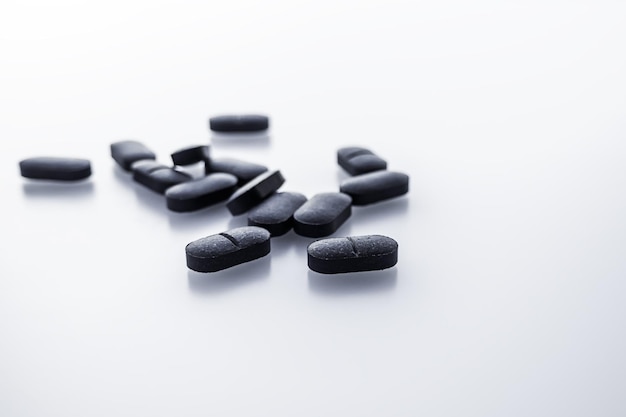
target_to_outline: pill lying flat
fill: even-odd
[[[163,194],[169,188],[175,185],[188,181],[189,181],[193,178],[189,175],[175,170],[175,169],[168,167],[140,166],[133,170],[133,180],[158,193]]]
[[[366,235],[358,236],[321,239],[310,244],[307,249],[308,259],[308,265],[311,270],[321,273],[330,274],[387,269],[397,264],[398,256],[398,244],[394,239],[381,235]]]
[[[250,114],[243,114],[241,115],[223,115],[211,117],[209,120],[209,126],[211,130],[222,132],[249,132],[267,130],[269,126],[269,119],[266,115]]]
[[[221,233],[201,238],[190,243],[185,247],[187,267],[197,272],[215,272],[266,256],[270,251],[270,233],[263,228],[252,226],[244,226]]]
[[[247,183],[236,191],[229,199],[226,204],[228,209],[232,215],[238,215],[243,213],[260,203],[269,196],[280,188],[284,184],[285,180],[280,171],[275,170],[263,173]]]
[[[295,211],[294,216],[294,224],[293,229],[296,234],[309,237],[322,237],[327,236],[335,232],[351,215],[351,198],[348,194],[334,192],[316,194]]]
[[[303,194],[294,192],[278,192],[273,194],[265,200],[250,210],[248,214],[248,225],[262,227],[269,231],[273,237],[282,235],[288,232],[293,226],[293,215],[296,210],[305,203],[307,199]]]
[[[268,171],[268,167],[258,164],[231,158],[210,158],[206,164],[206,173],[215,172],[222,172],[234,175],[238,178],[238,186],[242,186],[251,180]]]
[[[237,185],[237,178],[231,174],[221,173],[213,173],[202,178],[185,182],[172,186],[165,191],[166,203],[169,210],[180,212],[186,212],[198,210],[218,203],[229,198],[236,189]]]
[[[337,162],[343,169],[351,175],[357,175],[380,170],[384,170],[388,167],[386,161],[378,156],[368,149],[360,147],[345,147],[339,149],[337,152]]]
[[[124,140],[110,144],[111,156],[124,170],[129,171],[133,162],[146,159],[156,159],[155,154],[142,143],[134,140]]]
[[[171,158],[174,165],[184,166],[194,164],[198,162],[207,162],[209,158],[209,146],[205,145],[201,145],[197,146],[192,146],[180,149],[176,151],[171,154]]]
[[[84,179],[92,175],[90,160],[79,158],[53,157],[31,157],[23,160],[19,162],[20,172],[23,177],[33,179],[65,181],[74,181]]]
[[[155,160],[147,159],[144,160],[139,160],[132,163],[130,167],[130,171],[133,172],[133,175],[146,175],[150,172],[162,168],[169,168],[169,167]]]
[[[345,179],[340,185],[340,191],[351,196],[353,205],[366,205],[400,196],[408,193],[409,185],[409,176],[403,173],[390,171],[378,171],[364,174]]]

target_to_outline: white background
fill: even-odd
[[[0,289],[0,417],[101,416],[622,416],[626,415],[625,259],[626,237],[626,5],[617,1],[431,2],[365,1],[85,2],[4,0],[0,6],[0,185],[1,192]],[[245,216],[232,217],[222,205],[186,215],[167,212],[162,197],[132,182],[110,159],[109,143],[124,139],[140,139],[166,164],[172,151],[187,145],[211,143],[212,155],[234,157],[280,169],[287,180],[282,189],[307,194],[337,190],[343,175],[335,161],[338,146],[365,145],[388,161],[390,169],[410,174],[411,190],[405,197],[358,209],[334,236],[380,233],[396,238],[400,245],[398,266],[382,272],[327,277],[307,270],[306,239],[293,234],[273,239],[270,257],[213,275],[188,272],[183,247],[192,240],[246,223]],[[88,157],[95,171],[89,181],[66,186],[29,181],[19,176],[18,160],[39,155]],[[233,140],[210,137],[208,117],[231,112],[268,113],[272,123],[269,140]]]

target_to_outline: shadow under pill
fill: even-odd
[[[220,271],[209,273],[202,273],[191,270],[188,270],[188,283],[190,291],[197,294],[219,294],[233,290],[253,283],[269,277],[271,269],[271,253],[262,258],[251,261]]]
[[[388,269],[376,271],[369,271],[335,274],[322,274],[309,270],[308,273],[308,285],[311,292],[321,295],[328,296],[346,296],[390,291],[396,287],[397,281],[397,269],[395,266]]]
[[[251,132],[247,133],[243,132],[223,133],[213,132],[211,138],[211,143],[221,148],[225,148],[229,146],[237,147],[241,146],[262,148],[267,147],[270,143],[270,137],[267,131],[260,132]]]
[[[409,208],[409,200],[405,195],[400,197],[363,206],[352,206],[352,216],[353,220],[361,222],[361,221],[366,222],[382,218],[391,218],[402,215],[407,213]]]
[[[248,225],[247,221],[247,217],[246,213],[241,215],[231,216],[227,224],[228,230],[240,227],[246,226]]]
[[[69,198],[83,198],[93,194],[94,188],[95,188],[93,182],[89,180],[85,181],[80,181],[68,183],[64,182],[58,182],[42,180],[42,182],[32,182],[24,183],[22,187],[24,195],[30,198],[37,198],[41,197],[48,198],[54,197]]]
[[[296,234],[292,230],[281,236],[276,236],[271,238],[271,249],[273,256],[277,256],[280,257],[292,251],[306,255],[306,251],[308,246],[314,239],[304,237]]]

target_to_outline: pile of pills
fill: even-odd
[[[231,158],[212,158],[209,145],[188,146],[171,153],[172,165],[167,165],[157,162],[156,154],[143,143],[133,140],[123,140],[110,144],[111,157],[125,171],[131,174],[134,181],[155,192],[164,195],[167,208],[178,213],[196,211],[222,202],[233,216],[247,213],[247,225],[200,238],[185,246],[187,268],[200,272],[215,272],[264,257],[271,252],[271,239],[283,235],[292,229],[297,235],[318,238],[307,247],[308,268],[319,273],[332,274],[388,269],[398,263],[398,243],[390,237],[382,235],[328,237],[350,218],[353,205],[368,205],[408,194],[409,178],[407,174],[387,170],[387,161],[366,148],[353,146],[337,149],[337,164],[351,176],[340,183],[339,191],[318,193],[309,198],[300,193],[278,191],[286,181],[280,170],[270,170],[263,165]],[[76,181],[88,178],[91,174],[90,161],[85,159],[52,157],[33,157],[19,162],[22,177],[39,180]],[[212,131],[232,133],[263,131],[269,129],[269,119],[266,115],[218,115],[209,119],[209,126]],[[197,163],[204,163],[204,174],[197,179],[180,168]]]

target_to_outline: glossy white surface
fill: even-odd
[[[276,2],[108,2],[104,3],[8,1],[0,7],[0,188],[2,192],[0,287],[0,413],[2,417],[71,416],[535,416],[625,416],[626,218],[626,118],[626,6],[619,2],[438,2],[354,1]],[[287,181],[281,189],[307,194],[336,190],[344,175],[335,162],[335,149],[349,144],[368,147],[389,161],[389,168],[410,174],[412,188],[406,197],[358,209],[334,236],[376,233],[391,236],[400,243],[398,266],[382,272],[329,277],[310,272],[305,264],[307,239],[291,234],[273,240],[270,257],[216,274],[194,274],[185,267],[184,247],[189,241],[243,224],[246,216],[231,217],[223,205],[190,214],[168,213],[163,197],[139,186],[114,165],[107,146],[126,137],[142,140],[167,164],[171,152],[188,145],[210,143],[213,155],[240,158],[281,170]],[[40,155],[90,158],[95,173],[88,182],[70,185],[42,184],[19,177],[18,160]],[[271,116],[270,136],[235,140],[209,135],[208,116],[232,112],[263,112]]]

